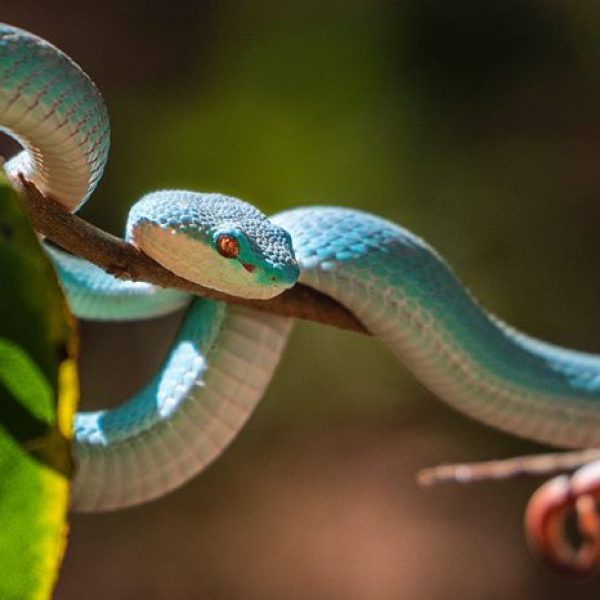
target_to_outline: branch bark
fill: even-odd
[[[307,320],[361,333],[368,333],[352,313],[328,296],[301,284],[296,285],[279,296],[270,300],[250,300],[231,296],[190,282],[172,273],[120,238],[107,233],[66,210],[58,203],[50,198],[44,197],[33,184],[21,177],[20,191],[24,207],[35,229],[57,245],[74,254],[82,257],[121,279],[148,282],[162,287],[175,288],[200,296],[233,304],[242,305],[279,315]]]

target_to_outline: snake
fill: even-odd
[[[561,447],[592,447],[600,445],[600,356],[556,346],[523,334],[483,309],[439,253],[424,240],[399,225],[367,212],[336,206],[300,206],[268,217],[247,202],[219,194],[179,190],[150,192],[134,204],[129,213],[125,237],[143,253],[184,279],[237,297],[269,300],[299,282],[333,298],[347,309],[397,356],[400,362],[440,399],[479,422],[518,436]],[[146,386],[119,406],[91,412],[77,412],[74,424],[73,454],[76,467],[72,483],[72,509],[82,511],[105,511],[136,505],[167,494],[201,471],[223,452],[248,420],[276,370],[294,319],[155,286],[141,281],[123,281],[80,258],[43,242],[64,289],[72,312],[80,318],[113,321],[147,319],[185,308],[183,322],[160,368]],[[21,176],[71,212],[76,210],[90,197],[103,173],[109,150],[109,117],[99,89],[77,64],[53,45],[30,32],[0,24],[0,126],[23,146],[20,152],[5,163],[6,173],[17,186]]]

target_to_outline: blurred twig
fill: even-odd
[[[425,469],[418,473],[418,481],[421,485],[428,486],[443,483],[470,483],[479,481],[502,480],[522,476],[543,476],[556,473],[572,471],[590,462],[600,460],[600,449],[586,449],[582,450],[522,456],[506,459],[472,463],[442,465]]]
[[[35,229],[56,244],[74,254],[82,257],[121,279],[148,282],[162,287],[175,288],[200,296],[246,306],[279,315],[313,321],[361,333],[367,333],[364,327],[349,311],[329,297],[306,286],[298,284],[272,300],[250,300],[231,296],[187,281],[164,268],[130,244],[115,236],[109,234],[67,211],[58,203],[50,198],[44,197],[33,184],[21,177],[21,194],[25,208]]]

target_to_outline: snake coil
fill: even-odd
[[[519,333],[486,312],[468,292],[442,258],[421,239],[397,225],[367,213],[336,207],[302,207],[267,218],[250,204],[222,195],[163,190],[144,197],[130,211],[127,238],[168,269],[196,282],[247,297],[270,297],[299,281],[329,295],[345,306],[441,399],[484,423],[530,439],[571,447],[592,447],[600,444],[600,357],[554,346]],[[273,375],[292,324],[288,319],[158,288],[144,283],[122,282],[82,260],[55,249],[48,249],[60,274],[73,311],[81,317],[112,320],[149,318],[189,304],[184,322],[160,370],[145,388],[119,408],[77,415],[75,453],[77,468],[73,489],[73,508],[85,511],[109,510],[140,503],[167,493],[197,473],[222,452],[246,422]],[[91,194],[103,171],[109,147],[109,119],[99,91],[79,67],[56,48],[33,34],[0,24],[0,125],[22,143],[24,150],[6,164],[9,175],[25,174],[45,193],[75,211]]]

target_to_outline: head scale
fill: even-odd
[[[293,285],[298,279],[299,271],[289,234],[283,229],[269,221],[265,215],[251,205],[234,198],[217,194],[202,194],[184,191],[162,191],[149,194],[136,203],[130,212],[126,236],[145,253],[169,270],[190,281],[239,297],[262,299],[274,297]]]

